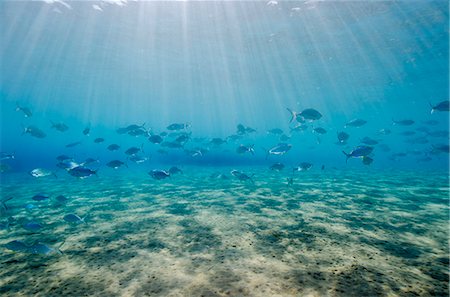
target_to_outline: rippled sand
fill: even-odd
[[[4,175],[1,182],[1,197],[15,197],[7,203],[10,209],[2,212],[2,222],[12,215],[16,220],[8,230],[0,230],[0,295],[5,296],[25,295],[54,296],[347,296],[448,296],[448,228],[449,204],[448,173],[413,172],[379,173],[327,171],[298,173],[292,187],[286,185],[286,173],[269,172],[266,168],[245,169],[255,174],[255,185],[233,179],[222,180],[209,177],[214,172],[230,172],[226,169],[184,168],[185,173],[163,181],[155,181],[144,173],[130,173],[125,169],[109,175],[80,180],[68,177],[33,179],[24,175]],[[3,245],[16,238],[31,244],[37,241],[56,247],[65,240],[61,255],[33,255],[8,251]],[[21,227],[23,221],[36,219],[46,227],[34,235]],[[62,219],[68,212],[86,216],[86,224],[71,225]],[[34,202],[30,197],[41,192],[51,195],[50,201]],[[58,204],[54,198],[61,193],[70,199],[66,205]],[[23,207],[31,202],[38,207],[30,211]]]

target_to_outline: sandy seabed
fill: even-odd
[[[393,173],[325,171],[297,173],[293,187],[286,185],[286,173],[269,172],[266,168],[246,168],[245,172],[256,173],[254,183],[211,177],[215,171],[227,173],[228,169],[185,168],[184,173],[162,181],[154,180],[144,173],[129,173],[125,170],[82,180],[66,177],[33,179],[25,174],[7,174],[1,178],[1,197],[15,197],[7,202],[8,210],[2,209],[0,221],[5,223],[12,216],[11,225],[0,230],[0,296],[448,296],[449,264],[449,181],[448,172],[399,172]],[[30,245],[37,242],[56,248],[63,242],[60,254],[39,255],[8,250],[4,245],[13,240],[21,240]],[[69,212],[85,217],[85,223],[71,224],[62,219]],[[23,223],[35,220],[45,226],[36,233],[24,230]],[[39,193],[47,193],[51,199],[38,202],[30,198]],[[59,195],[67,196],[68,202],[60,203],[54,199]],[[36,207],[29,209],[23,207],[31,202]]]

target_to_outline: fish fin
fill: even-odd
[[[349,158],[351,158],[350,154],[346,153],[347,152],[341,151],[345,154],[343,155],[346,155],[346,163],[347,163]]]
[[[296,120],[297,114],[296,112],[291,110],[290,108],[286,108],[291,114],[291,118],[289,122],[290,123],[292,123],[295,118]]]

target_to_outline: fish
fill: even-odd
[[[440,130],[436,131],[432,131],[427,133],[428,136],[433,137],[449,137],[449,131],[445,130]]]
[[[233,170],[230,172],[232,176],[236,177],[238,180],[243,181],[247,181],[247,180],[251,182],[251,183],[255,183],[254,182],[252,178],[253,178],[254,174],[253,174],[250,176],[244,173],[237,170]]]
[[[271,169],[269,170],[276,171],[280,171],[284,169],[285,165],[281,163],[277,162],[279,163],[276,163],[272,164],[269,168]]]
[[[187,129],[190,127],[190,124],[186,123],[173,123],[166,127],[167,130],[174,131],[182,130]]]
[[[3,173],[8,171],[12,168],[7,164],[6,164],[0,163],[0,173]]]
[[[339,132],[338,131],[337,136],[339,143],[344,143],[349,139],[350,135],[348,133],[344,132]]]
[[[94,138],[94,143],[100,143],[104,142],[105,139],[103,138],[96,138],[95,140]]]
[[[395,121],[397,120],[392,119],[393,125],[408,126],[412,125],[416,122],[414,121],[409,119],[399,120]]]
[[[81,166],[84,164],[79,164],[75,162],[72,160],[65,160],[56,164],[57,167],[62,169],[69,170],[76,167]]]
[[[168,172],[170,175],[177,174],[181,173],[182,175],[183,171],[177,167],[174,166],[172,167],[168,170]]]
[[[287,153],[292,147],[292,145],[291,144],[283,143],[279,143],[279,144],[275,146],[268,150],[267,150],[263,148],[266,152],[266,160],[269,156],[270,155],[283,155]]]
[[[303,119],[311,121],[320,120],[318,119],[322,118],[322,114],[318,111],[317,110],[312,108],[307,108],[309,109],[304,109],[302,112],[298,113],[298,116],[301,116]]]
[[[373,139],[369,137],[365,137],[359,141],[362,143],[368,145],[374,145],[378,144],[378,141]]]
[[[308,162],[303,162],[301,163],[300,163],[298,167],[294,167],[293,169],[294,173],[296,171],[307,171],[311,169],[313,165],[314,164],[312,164]]]
[[[360,119],[354,119],[350,121],[344,125],[345,129],[347,127],[360,127],[366,124],[367,122],[366,120]]]
[[[163,142],[163,138],[159,135],[158,135],[154,134],[156,135],[151,135],[148,139],[151,143],[158,144],[162,143]]]
[[[175,139],[176,142],[184,144],[186,142],[190,140],[190,134],[183,134],[179,136]]]
[[[435,145],[432,145],[432,152],[437,152],[442,153],[440,152],[446,153],[450,153],[450,148],[449,144],[439,144]]]
[[[432,126],[435,126],[439,124],[439,121],[435,120],[426,120],[428,121],[423,121],[424,124]]]
[[[33,125],[26,127],[24,127],[24,131],[23,131],[22,135],[27,134],[29,134],[34,137],[37,138],[41,139],[46,137],[47,135],[42,130],[35,126],[31,126]]]
[[[363,156],[362,159],[362,161],[364,165],[370,165],[373,161],[373,159],[371,157],[367,156]]]
[[[374,148],[370,146],[358,146],[357,148],[353,150],[349,153],[342,151],[343,153],[346,157],[346,164],[348,160],[350,158],[358,158],[370,155],[372,152]]]
[[[239,154],[243,154],[247,152],[250,152],[253,156],[254,154],[254,145],[250,145],[246,146],[241,144],[236,150],[237,153]]]
[[[431,112],[432,113],[434,113],[436,111],[450,111],[450,101],[448,100],[447,100],[440,102],[433,106],[430,102]]]
[[[57,177],[55,173],[49,170],[41,168],[35,168],[29,172],[30,175],[37,178],[51,176]]]
[[[97,175],[97,171],[95,171],[83,166],[78,166],[68,170],[68,173],[73,176],[82,179],[89,177],[93,175],[99,176]]]
[[[0,154],[0,160],[4,160],[15,159],[15,155],[13,154],[2,152]]]
[[[293,177],[288,177],[287,180],[287,186],[293,186],[294,181]]]
[[[31,253],[32,254],[47,255],[56,253],[61,254],[63,253],[57,247],[56,249],[44,244],[40,243],[36,243],[29,247],[28,246],[27,252]]]
[[[148,173],[153,179],[160,180],[164,179],[168,177],[170,177],[170,173],[166,171],[162,170],[159,170],[155,169],[156,170],[153,170]]]
[[[88,157],[89,158],[86,158],[84,162],[83,161],[82,165],[86,165],[88,164],[100,162],[98,159],[96,159]]]
[[[50,127],[57,130],[58,131],[62,132],[66,132],[69,128],[66,124],[62,123],[55,123],[52,121],[50,121],[52,126]]]
[[[162,147],[173,148],[183,148],[184,146],[185,145],[177,142],[173,142],[165,141],[166,142],[162,142],[161,145]]]
[[[383,135],[387,135],[391,134],[391,130],[389,129],[382,129],[378,131],[378,133]]]
[[[113,160],[109,162],[105,165],[107,166],[114,169],[117,169],[123,165],[126,165],[124,166],[128,167],[125,163],[119,160]]]
[[[7,211],[8,209],[8,205],[7,207],[6,202],[12,199],[13,199],[13,197],[9,197],[7,198],[1,199],[0,201],[0,205],[4,211]]]
[[[148,160],[150,158],[140,156],[138,155],[130,155],[132,156],[128,157],[129,160],[136,163],[137,164],[143,163],[144,162]]]
[[[33,196],[32,199],[36,201],[41,201],[48,200],[50,197],[48,195],[44,194],[37,194]]]
[[[278,128],[274,128],[269,130],[268,129],[267,133],[275,135],[279,135],[283,134],[283,133],[282,129]]]
[[[79,145],[83,142],[79,141],[78,141],[76,142],[70,143],[64,146],[67,148],[71,148]]]
[[[143,144],[142,146],[141,144],[141,148],[135,147],[131,147],[126,150],[125,153],[126,154],[130,156],[134,155],[141,151],[142,151]]]
[[[285,134],[282,134],[279,138],[279,140],[283,142],[287,141],[291,139],[291,137]]]
[[[212,138],[210,142],[212,144],[216,146],[217,146],[227,143],[227,141],[223,139],[219,138]]]
[[[66,215],[63,217],[63,220],[67,222],[72,223],[78,224],[85,223],[85,219],[87,216],[86,214],[86,216],[82,218],[75,214],[71,213]]]
[[[56,157],[56,160],[60,161],[73,160],[73,158],[69,156],[65,155],[60,155]]]
[[[290,131],[293,132],[302,132],[308,129],[308,125],[303,124],[299,124],[293,127],[290,127]]]
[[[17,104],[19,103],[16,103],[16,111],[18,112],[22,112],[24,115],[24,117],[28,118],[32,116],[32,114],[31,110],[27,107],[22,107]]]
[[[316,128],[315,129],[314,127],[313,132],[320,134],[322,134],[322,135],[327,133],[327,130],[323,129],[325,128],[318,127]]]
[[[112,144],[108,146],[107,149],[111,151],[115,151],[120,149],[120,146],[116,144]]]
[[[134,130],[128,131],[128,135],[138,137],[138,136],[142,136],[143,135],[147,137],[148,135],[149,137],[149,133],[146,129],[142,128],[139,128]]]
[[[237,130],[236,134],[241,136],[247,134],[256,132],[256,130],[250,127],[247,127],[242,124],[238,124],[237,126]]]
[[[55,198],[59,203],[63,204],[67,202],[68,202],[69,199],[63,195],[59,195]]]
[[[82,131],[83,135],[88,136],[89,136],[90,131],[90,127],[89,126],[87,127]]]
[[[28,231],[32,232],[36,232],[43,228],[43,227],[44,226],[37,222],[31,221],[32,222],[28,222],[24,224],[23,223],[23,228],[27,230]]]
[[[18,240],[14,240],[5,244],[4,247],[9,250],[17,252],[24,252],[28,250],[28,246],[22,241]]]

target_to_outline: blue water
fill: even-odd
[[[124,1],[1,1],[0,7],[0,149],[2,153],[0,183],[0,236],[0,294],[31,295],[41,292],[47,296],[73,294],[137,296],[404,296],[448,296],[449,111],[431,108],[449,99],[449,1],[247,1],[140,2]],[[56,167],[58,155],[69,155],[79,167],[97,171],[85,180],[70,175],[71,171]],[[376,141],[364,158],[346,158],[345,154],[360,147],[365,136]],[[167,170],[174,165],[184,172],[159,181],[147,174],[152,170]],[[292,122],[288,108],[298,112],[312,108],[322,115],[317,121],[300,117]],[[292,146],[283,156],[266,153],[280,142]],[[141,126],[139,137],[116,131],[132,124]],[[137,164],[124,151],[136,146],[144,162]],[[71,224],[63,219],[68,213],[86,217],[86,223]],[[39,241],[51,255],[32,255],[29,251]],[[37,127],[46,134],[42,139],[24,132],[27,127]],[[22,227],[32,221],[45,227],[32,233]],[[34,169],[46,169],[51,175],[37,178],[29,174]],[[10,250],[12,240],[24,241],[24,250]],[[361,127],[345,126],[354,118],[366,121]],[[106,165],[114,159],[126,163],[116,170]],[[293,172],[303,161],[312,164],[312,168]],[[69,129],[61,133],[51,123],[64,123]],[[341,144],[336,135],[345,131],[350,139]],[[253,147],[254,152],[237,153],[240,145]],[[248,175],[250,180],[239,180],[232,169]],[[39,193],[50,196],[45,202],[31,199]],[[164,138],[158,145],[148,140],[152,134]],[[167,129],[174,122],[187,126],[176,131]],[[277,161],[285,166],[280,172],[269,169]],[[111,143],[121,146],[116,152],[106,149]],[[239,133],[238,124],[255,131]],[[267,132],[274,128],[282,129],[282,136]],[[29,117],[19,108],[28,108],[33,113]],[[87,157],[99,161],[83,165]],[[325,135],[313,131],[318,127],[326,130]],[[227,140],[215,146],[213,138]],[[57,199],[60,194],[68,198],[64,203]],[[412,125],[393,123],[408,120]],[[22,283],[33,278],[37,283]],[[48,273],[59,270],[57,277]],[[166,147],[175,143],[179,148]]]

